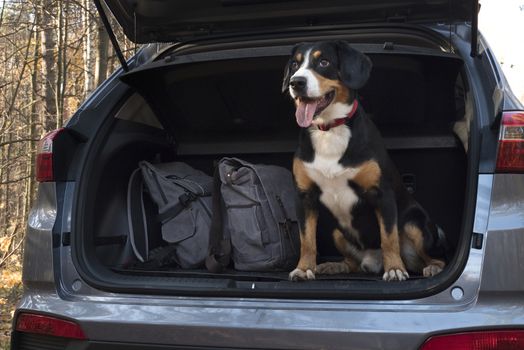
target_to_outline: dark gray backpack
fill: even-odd
[[[130,238],[134,253],[141,262],[147,262],[157,267],[170,264],[175,264],[183,268],[195,268],[203,265],[208,252],[212,204],[211,194],[213,185],[213,178],[181,162],[154,164],[145,161],[141,161],[138,168],[132,173],[128,187],[128,218],[130,230]],[[150,247],[149,243],[151,234],[146,211],[144,206],[146,193],[158,208],[156,219],[161,225],[162,239],[169,244],[164,247]]]
[[[296,265],[299,255],[299,237],[295,206],[295,193],[291,172],[284,168],[271,165],[255,165],[236,158],[224,158],[219,161],[215,177],[215,187],[213,197],[213,224],[210,237],[210,254],[206,262],[207,268],[213,272],[220,272],[229,262],[232,257],[235,269],[246,271],[259,271],[288,270]]]

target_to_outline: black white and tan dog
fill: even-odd
[[[288,275],[291,280],[315,280],[315,274],[332,274],[358,272],[383,273],[383,280],[404,280],[409,277],[408,271],[426,276],[437,275],[445,266],[446,247],[444,233],[430,219],[427,213],[406,190],[396,169],[386,150],[380,134],[373,122],[368,118],[357,100],[357,90],[363,87],[368,80],[372,66],[370,59],[344,41],[301,43],[293,48],[291,57],[286,67],[282,92],[288,90],[296,105],[296,121],[301,128],[298,148],[293,161],[293,171],[297,194],[300,229],[301,251],[298,266]],[[317,250],[316,241],[318,214],[320,205],[325,206],[332,217],[333,226],[329,232],[322,232],[317,234],[332,234],[335,245],[345,260],[338,262],[329,262],[317,265]]]

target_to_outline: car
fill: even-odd
[[[286,0],[265,2],[260,0],[186,1],[106,0],[106,7],[95,1],[122,64],[81,106],[64,127],[47,134],[40,143],[37,159],[38,196],[29,215],[25,241],[23,271],[24,292],[13,317],[12,349],[449,349],[524,349],[524,106],[515,98],[487,42],[478,31],[478,2],[465,0],[399,1]],[[443,272],[429,278],[413,275],[406,281],[385,282],[380,275],[352,274],[299,282],[288,281],[288,271],[210,273],[204,269],[155,268],[138,265],[128,236],[127,189],[129,178],[139,161],[182,161],[211,175],[218,158],[232,155],[252,162],[290,167],[298,136],[291,99],[281,92],[284,67],[296,43],[319,40],[345,40],[372,60],[373,68],[368,82],[359,92],[359,101],[382,133],[385,143],[407,189],[446,233],[454,252]],[[108,21],[108,8],[129,39],[143,46],[135,56],[125,61]],[[318,259],[323,262],[337,255],[329,236],[321,234],[323,222],[319,222]]]

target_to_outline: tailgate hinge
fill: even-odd
[[[129,71],[129,68],[121,50],[113,30],[112,29],[106,14],[100,0],[94,0],[95,5],[112,44],[112,45],[119,60],[124,71],[127,72]]]

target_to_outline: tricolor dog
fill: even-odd
[[[295,46],[285,71],[283,91],[288,90],[296,105],[296,121],[301,128],[299,143],[293,162],[293,171],[297,192],[300,226],[301,251],[298,266],[289,275],[291,280],[315,280],[315,274],[332,274],[356,272],[383,273],[383,280],[404,280],[409,277],[408,271],[426,276],[438,274],[445,266],[446,247],[444,234],[430,219],[426,212],[407,191],[402,182],[399,174],[387,153],[380,134],[373,122],[368,118],[357,100],[357,91],[367,82],[372,66],[370,59],[343,41],[304,43]],[[329,262],[317,265],[317,251],[316,242],[318,214],[320,205],[324,205],[332,216],[333,227],[327,232],[317,233],[333,235],[335,245],[345,260],[338,262]]]

